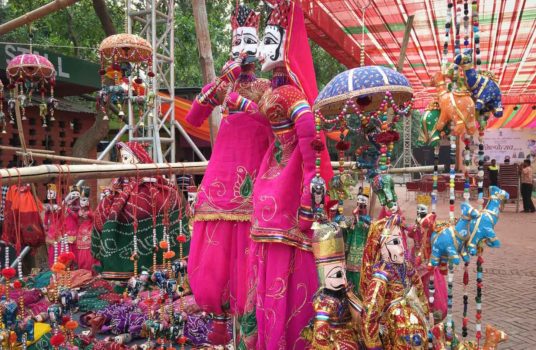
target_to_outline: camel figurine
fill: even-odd
[[[480,73],[474,69],[472,57],[473,51],[472,49],[466,49],[462,53],[455,56],[454,61],[455,64],[460,66],[464,71],[467,85],[472,94],[472,97],[475,102],[475,109],[482,115],[488,112],[493,112],[494,116],[498,118],[503,115],[502,94],[500,89],[496,82],[484,72]]]
[[[455,124],[453,131],[454,135],[461,136],[467,133],[472,136],[477,131],[477,127],[475,115],[475,104],[469,92],[449,92],[446,85],[445,76],[442,72],[437,72],[432,79],[432,85],[435,86],[438,92],[438,99],[440,107],[440,114],[435,129],[440,132],[453,120]]]
[[[471,341],[465,341],[459,344],[457,350],[499,350],[498,344],[504,342],[508,340],[508,336],[505,332],[498,329],[488,324],[486,327],[486,335],[484,344],[480,349],[475,342]]]

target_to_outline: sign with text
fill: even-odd
[[[533,160],[536,156],[536,129],[488,129],[484,135],[484,153],[487,159],[495,159],[499,163],[504,163],[504,158],[509,157],[511,163],[520,163],[530,155]]]
[[[57,81],[63,82],[100,89],[101,85],[99,73],[100,66],[92,62],[69,56],[52,52],[46,50],[34,48],[33,53],[41,55],[45,57],[55,66],[57,73]],[[0,69],[5,70],[10,60],[18,55],[30,52],[29,47],[25,45],[19,46],[15,44],[0,44]]]

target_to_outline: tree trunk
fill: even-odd
[[[107,36],[116,35],[117,31],[113,23],[106,6],[105,0],[93,0],[93,6],[94,10],[102,25],[102,27],[106,35]]]
[[[77,139],[73,147],[73,152],[72,156],[85,158],[89,158],[89,155],[92,150],[95,150],[100,141],[108,136],[109,126],[107,120],[103,120],[103,115],[99,112],[92,127]],[[101,23],[106,36],[114,35],[117,32],[109,14],[106,5],[105,0],[93,0],[93,5],[95,12]]]
[[[104,139],[108,136],[109,128],[109,121],[103,119],[103,115],[100,111],[96,116],[95,122],[89,130],[88,130],[78,138],[73,146],[72,156],[74,157],[89,158],[89,155],[92,150],[95,150],[100,141]]]
[[[214,81],[216,77],[214,67],[214,63],[211,48],[211,44],[205,0],[192,0],[193,15],[194,19],[199,53],[199,58],[204,84]],[[216,108],[209,119],[211,145],[213,145],[218,131],[221,119],[221,114],[219,109]]]

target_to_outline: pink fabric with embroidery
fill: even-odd
[[[264,158],[254,190],[253,204],[254,208],[252,234],[254,245],[251,275],[254,297],[248,299],[246,312],[251,311],[255,304],[258,333],[255,348],[260,350],[269,349],[305,349],[307,345],[300,336],[300,332],[314,315],[311,300],[318,287],[314,257],[311,251],[312,218],[299,210],[311,208],[310,182],[315,175],[316,154],[310,145],[316,134],[314,119],[310,105],[316,96],[316,81],[302,11],[295,2],[290,2],[291,9],[288,14],[287,42],[285,48],[286,71],[292,84],[279,86],[263,95],[259,107],[269,120],[275,133],[276,140]],[[329,159],[323,158],[321,175],[328,184],[332,174]]]
[[[222,119],[211,157],[202,181],[197,193],[197,198],[195,208],[197,214],[210,214],[233,221],[233,216],[249,216],[252,210],[251,195],[250,191],[259,169],[260,163],[272,139],[270,127],[263,117],[258,113],[236,112]],[[196,100],[186,118],[189,123],[199,127],[212,111],[212,107],[208,105],[202,105]],[[251,186],[249,190],[245,186]],[[249,180],[253,181],[247,184]]]
[[[77,251],[75,243],[78,233],[79,221],[79,217],[78,212],[73,211],[68,208],[66,212],[66,216],[64,222],[64,234],[66,234],[69,242],[73,242],[68,244],[69,251],[77,255]]]
[[[247,292],[245,269],[247,265],[247,248],[251,241],[249,237],[252,206],[252,190],[262,158],[272,139],[270,127],[265,118],[258,112],[234,111],[222,120],[210,161],[198,191],[195,207],[195,220],[190,248],[188,267],[188,275],[191,288],[199,305],[203,311],[215,313],[219,315],[226,312],[241,315],[243,311]],[[213,110],[213,106],[195,100],[186,120],[194,126],[200,126]],[[263,83],[267,87],[270,82],[253,79],[247,82],[237,81],[235,89],[248,98],[257,100]],[[223,103],[222,99],[219,95],[217,103]],[[210,88],[210,84],[204,90]]]
[[[76,262],[79,269],[85,269],[91,271],[93,270],[93,266],[98,262],[93,257],[91,253],[91,235],[93,227],[93,214],[91,210],[83,208],[79,209],[83,211],[87,210],[87,216],[85,217],[79,216],[79,223],[77,235],[77,239],[75,243],[76,247]]]

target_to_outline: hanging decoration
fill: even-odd
[[[101,66],[100,72],[102,88],[98,93],[97,106],[104,115],[104,119],[108,120],[107,108],[110,104],[118,109],[118,116],[121,118],[125,117],[124,104],[130,99],[133,109],[137,111],[139,126],[144,126],[144,120],[147,111],[151,109],[154,103],[154,96],[145,92],[150,91],[149,85],[151,80],[155,75],[153,69],[152,54],[153,50],[148,41],[136,35],[124,33],[110,36],[103,40],[99,47],[99,51]]]
[[[31,53],[15,56],[7,65],[6,71],[9,81],[10,98],[8,102],[8,107],[11,125],[15,123],[16,115],[16,100],[18,100],[22,120],[26,120],[26,108],[29,104],[34,94],[39,94],[41,99],[39,106],[39,113],[42,120],[43,127],[47,127],[47,117],[54,121],[54,112],[58,105],[58,101],[54,96],[54,89],[56,81],[56,71],[54,66],[46,57]],[[48,92],[49,97],[45,98]]]

